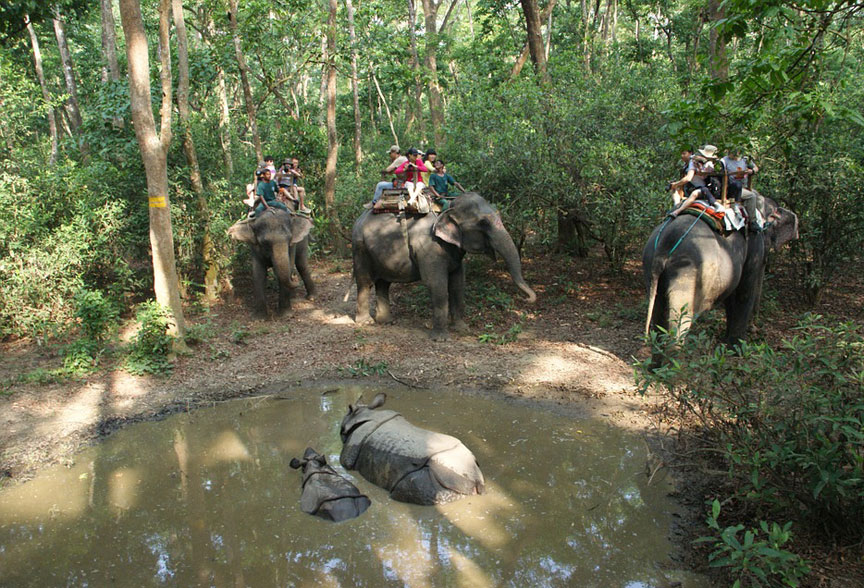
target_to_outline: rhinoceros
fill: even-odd
[[[380,393],[367,405],[351,405],[341,424],[340,435],[344,445],[339,460],[347,470],[356,470],[369,481],[387,490],[392,498],[398,501],[427,505],[447,503],[467,495],[482,494],[485,488],[484,478],[474,455],[458,438],[414,426],[398,413],[391,410],[377,410],[386,402],[386,394]]]
[[[301,461],[294,457],[289,465],[296,470],[302,467],[303,474],[301,504],[303,512],[328,520],[336,522],[347,520],[359,516],[371,505],[371,500],[363,494],[348,480],[339,474],[328,465],[324,456],[307,447]]]

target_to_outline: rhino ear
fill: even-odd
[[[373,401],[369,404],[367,408],[371,409],[375,409],[383,406],[385,402],[387,397],[385,393],[379,393],[374,397]]]
[[[314,459],[318,457],[318,453],[313,448],[309,447],[308,446],[304,452],[303,458],[305,462]]]
[[[292,459],[289,465],[293,469],[298,469],[302,467],[303,463],[299,460],[296,458],[292,458]]]

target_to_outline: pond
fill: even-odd
[[[0,584],[44,586],[168,585],[173,586],[585,586],[637,588],[681,582],[684,587],[709,585],[705,580],[676,568],[669,537],[675,505],[668,496],[669,484],[646,476],[646,445],[641,436],[597,420],[577,418],[540,404],[446,390],[387,389],[387,405],[417,425],[457,436],[475,453],[486,479],[487,493],[442,506],[425,507],[395,502],[382,490],[339,465],[339,422],[363,389],[347,386],[333,389],[280,389],[272,395],[232,401],[158,421],[131,425],[76,456],[73,466],[48,469],[31,481],[0,492]],[[359,518],[336,524],[302,513],[299,505],[301,473],[288,467],[291,458],[301,456],[307,445],[315,448],[372,499],[372,506]],[[367,403],[379,389],[365,389]]]

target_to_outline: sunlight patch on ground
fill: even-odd
[[[595,393],[615,393],[633,388],[632,371],[630,366],[615,356],[599,348],[577,344],[554,345],[545,345],[541,343],[537,346],[541,348],[540,354],[533,354],[527,358],[527,364],[516,379],[516,384],[544,384],[554,386],[561,385],[576,386]]]
[[[121,468],[111,473],[108,482],[108,489],[109,503],[112,510],[116,514],[120,514],[134,507],[138,501],[138,488],[142,481],[140,472],[133,468]]]
[[[250,459],[250,455],[246,446],[234,432],[230,431],[223,432],[206,452],[207,459],[205,463],[208,465],[214,465],[221,462],[246,461]]]

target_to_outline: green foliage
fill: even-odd
[[[733,587],[747,586],[786,587],[798,587],[803,578],[810,570],[806,562],[799,556],[782,548],[791,540],[791,521],[781,525],[760,520],[758,528],[747,529],[743,524],[721,527],[718,519],[721,513],[720,501],[714,499],[706,523],[715,533],[710,536],[701,537],[697,542],[712,544],[714,551],[709,555],[710,567],[726,569],[734,579]]]
[[[169,358],[174,338],[167,333],[171,319],[171,311],[150,299],[139,306],[136,316],[140,328],[129,348],[123,367],[130,373],[136,375],[169,373],[173,368],[173,364]]]
[[[360,377],[366,377],[376,375],[380,376],[388,373],[389,367],[387,362],[383,361],[372,363],[365,358],[361,358],[349,366],[346,366],[344,369],[350,376],[355,378]]]
[[[515,342],[522,330],[522,323],[515,323],[502,333],[496,333],[494,324],[485,324],[486,331],[478,336],[478,341],[482,343],[489,343],[499,345],[504,345]]]
[[[101,291],[96,290],[80,289],[74,296],[75,316],[79,322],[79,327],[84,339],[99,343],[104,341],[109,331],[116,323],[119,318],[119,314],[115,304],[111,300],[107,299]]]
[[[678,421],[698,424],[708,444],[723,454],[737,495],[742,499],[806,523],[833,536],[861,539],[861,529],[847,523],[864,517],[864,405],[864,335],[860,326],[848,323],[830,324],[818,315],[804,315],[794,333],[776,349],[764,344],[745,344],[737,351],[723,347],[714,349],[711,337],[704,333],[690,337],[662,368],[650,369],[647,361],[639,366],[638,375],[642,388],[654,387],[667,396],[670,417]]]

